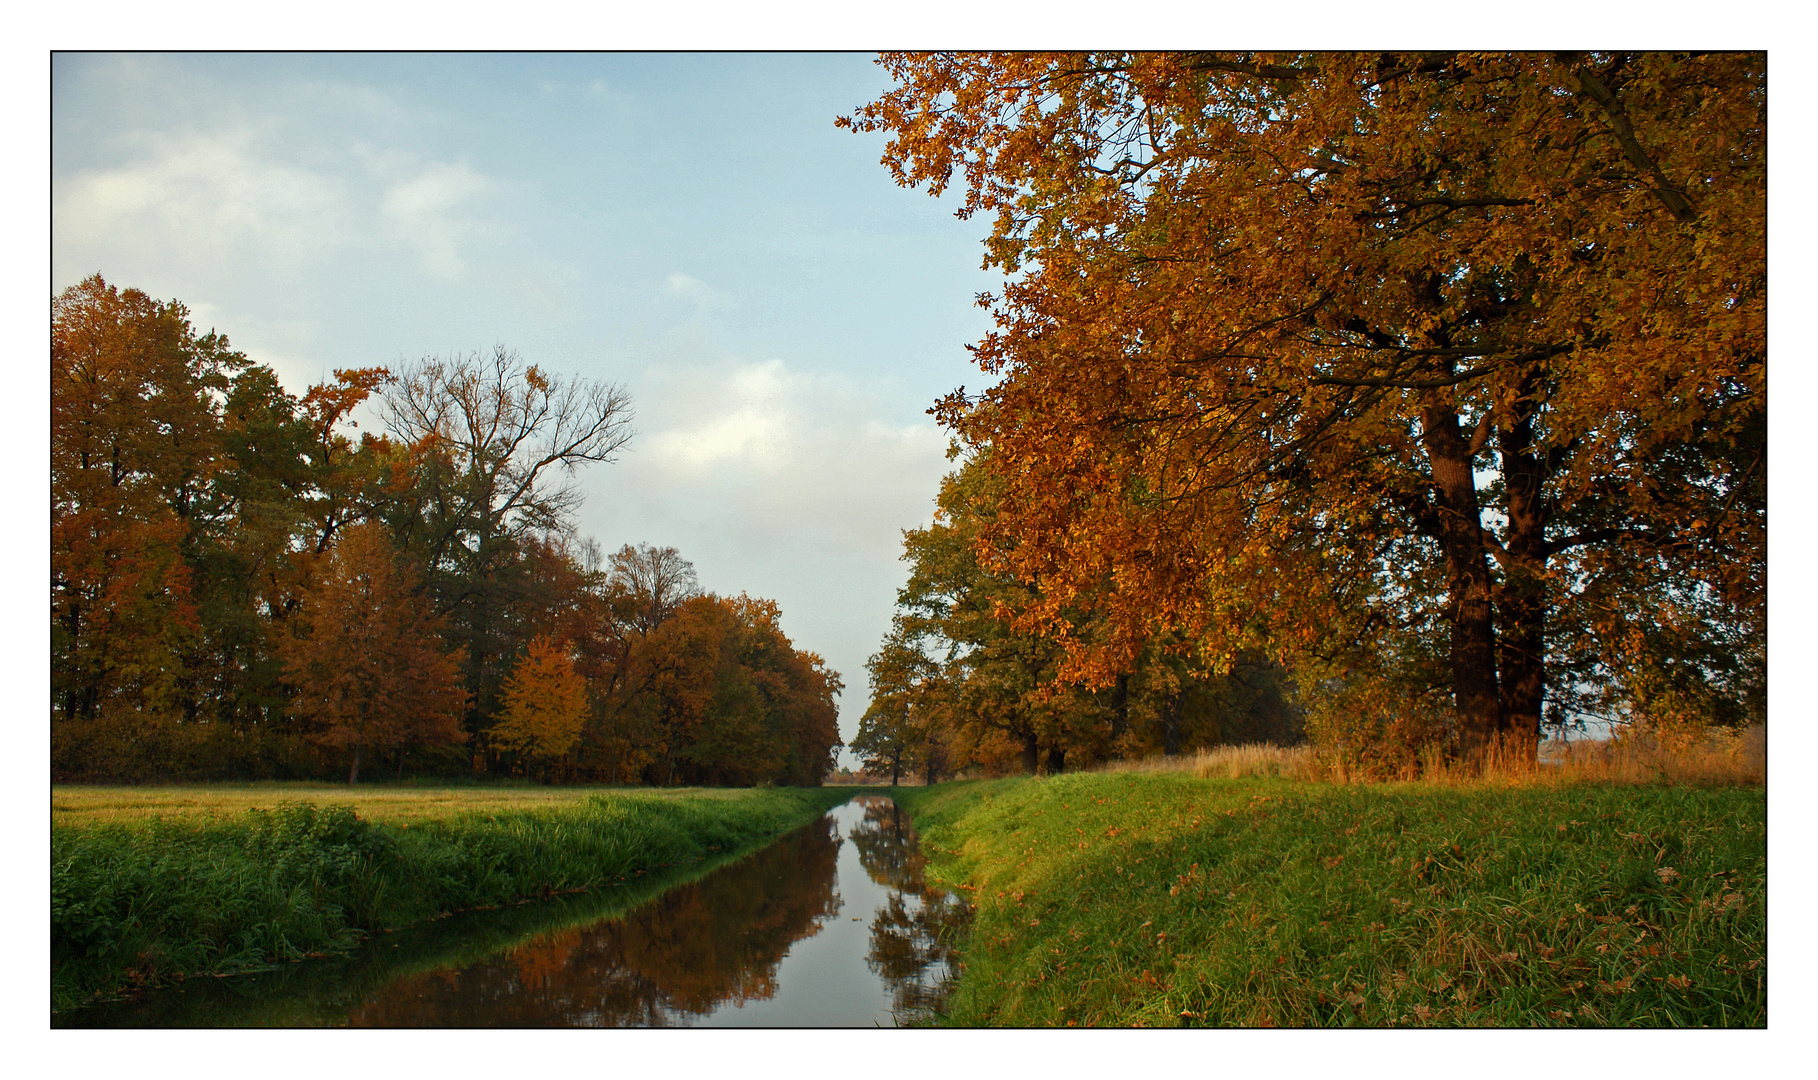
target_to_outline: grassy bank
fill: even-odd
[[[348,954],[367,932],[411,925],[452,912],[602,886],[685,862],[747,849],[807,821],[851,796],[850,789],[704,791],[690,796],[645,792],[596,793],[547,805],[457,810],[433,817],[411,812],[406,800],[394,800],[388,819],[376,821],[346,805],[298,800],[236,813],[137,814],[113,806],[110,820],[86,824],[52,823],[52,1008],[61,1011],[98,995],[196,974],[246,971],[304,957]],[[431,804],[447,793],[425,791]]]
[[[470,910],[371,935],[365,943],[347,955],[280,964],[227,979],[193,978],[171,992],[103,1001],[52,1015],[51,1027],[146,1028],[215,1027],[317,1027],[346,1025],[350,1015],[396,980],[477,964],[568,930],[624,917],[674,888],[701,879],[721,867],[752,856],[752,847],[636,874],[612,886],[494,908]]]
[[[1765,796],[1761,787],[1571,784],[1523,786],[1415,784],[1343,785],[1263,778],[1206,778],[1186,772],[1126,772],[939,785],[895,794],[913,815],[935,878],[964,889],[977,907],[948,1021],[957,1025],[1246,1025],[1756,1026],[1766,1024]]]

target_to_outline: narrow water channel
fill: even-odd
[[[926,885],[911,823],[887,796],[860,796],[764,849],[665,891],[661,880],[641,884],[642,894],[606,889],[586,897],[464,915],[375,940],[355,958],[288,965],[283,970],[235,978],[194,980],[126,1002],[95,1006],[58,1019],[57,1026],[136,1027],[349,1025],[375,1027],[549,1027],[710,1026],[785,1027],[894,1026],[937,1014],[953,981],[955,937],[967,914],[963,900]]]

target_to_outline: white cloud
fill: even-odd
[[[586,103],[590,108],[621,116],[633,115],[636,107],[636,97],[598,77],[584,82],[575,82],[553,79],[539,79],[534,84],[543,97],[550,100],[563,100]]]
[[[262,259],[292,264],[316,258],[351,240],[349,193],[337,179],[269,158],[260,147],[267,134],[245,126],[216,132],[141,137],[146,152],[137,159],[113,168],[84,170],[57,184],[53,193],[53,227],[63,250],[116,249],[127,243],[158,249],[183,260],[210,261],[226,253],[251,249]]]
[[[125,142],[135,151],[119,164],[82,170],[53,182],[54,249],[58,263],[75,273],[140,255],[162,267],[287,268],[324,263],[350,248],[370,248],[376,235],[412,251],[426,274],[439,282],[459,278],[467,268],[462,249],[497,228],[477,211],[477,202],[500,185],[462,162],[429,161],[405,151],[350,142],[338,146],[292,145],[281,123],[272,121],[231,123],[210,131],[132,135]]]
[[[735,463],[745,468],[771,472],[790,464],[790,424],[799,410],[791,399],[806,389],[800,376],[790,377],[779,358],[761,364],[738,367],[728,374],[696,373],[679,381],[692,385],[685,398],[690,416],[678,425],[655,433],[648,440],[653,459],[695,474],[721,463]]]
[[[688,512],[719,520],[747,535],[751,546],[800,558],[810,551],[895,558],[902,529],[927,520],[939,477],[946,471],[946,437],[930,420],[904,424],[885,418],[895,411],[883,386],[866,386],[848,377],[793,372],[782,359],[732,363],[709,367],[672,367],[647,371],[634,391],[642,433],[612,479],[626,484],[633,498],[652,508],[691,503]]]
[[[673,271],[664,279],[668,295],[691,302],[697,311],[722,310],[733,306],[725,296],[696,277],[681,271]]]
[[[394,183],[384,192],[379,211],[395,232],[421,251],[425,271],[440,280],[458,279],[464,269],[457,242],[476,230],[476,222],[460,211],[466,202],[488,190],[490,181],[463,164],[431,163],[410,178]]]

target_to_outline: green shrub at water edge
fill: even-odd
[[[240,971],[314,955],[346,953],[369,931],[403,926],[450,911],[509,903],[530,897],[601,886],[640,872],[769,839],[845,800],[851,794],[809,789],[740,792],[736,797],[679,799],[630,793],[601,796],[558,808],[468,815],[423,824],[393,826],[362,820],[349,808],[296,802],[230,819],[52,828],[52,1009],[70,1008],[93,995],[192,974]]]

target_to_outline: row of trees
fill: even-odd
[[[380,760],[398,770],[501,769],[621,782],[818,783],[831,765],[839,678],[783,636],[773,602],[701,595],[689,565],[672,549],[626,547],[610,557],[573,533],[577,468],[611,459],[631,436],[629,400],[617,386],[554,378],[509,352],[422,361],[394,375],[380,368],[349,370],[295,398],[216,333],[196,334],[182,305],[115,288],[96,275],[55,298],[52,317],[52,771],[69,777],[304,776]],[[352,410],[378,393],[387,431],[353,436]]]
[[[937,413],[968,447],[985,448],[1001,489],[972,546],[981,564],[1027,593],[995,609],[1025,639],[1058,645],[1053,684],[1107,688],[1134,677],[1158,641],[1214,671],[1261,652],[1293,666],[1313,731],[1349,748],[1444,746],[1468,758],[1510,741],[1530,753],[1543,725],[1594,717],[1685,729],[1766,719],[1766,66],[1762,53],[1449,53],[911,54],[883,58],[897,85],[841,123],[891,135],[884,161],[901,183],[939,193],[960,174],[968,214],[994,217],[986,262],[1007,275],[1001,294],[981,296],[997,326],[973,351],[995,386],[944,398]]]
[[[1241,653],[1222,671],[1200,662],[1179,636],[1156,636],[1105,686],[1063,678],[1068,655],[1064,640],[1015,627],[1013,615],[1040,601],[1040,584],[1020,580],[981,556],[980,545],[999,521],[1006,485],[988,448],[978,448],[943,482],[933,525],[905,533],[904,558],[912,566],[887,638],[868,662],[873,698],[851,746],[871,771],[898,781],[904,774],[919,774],[927,781],[975,766],[995,775],[1012,770],[1057,772],[1120,758],[1176,753],[1223,743],[1300,741],[1305,723],[1287,670],[1260,652]],[[1105,633],[1101,593],[1078,601],[1067,613],[1076,633]]]

